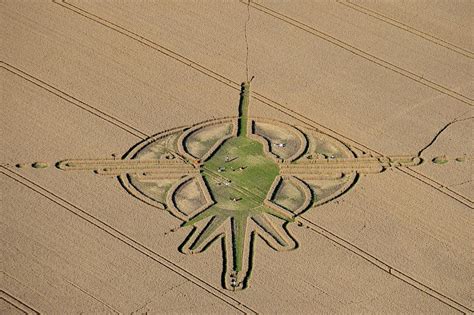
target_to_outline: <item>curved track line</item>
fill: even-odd
[[[183,56],[152,41],[138,34],[128,30],[116,24],[68,3],[63,0],[53,0],[53,3],[106,27],[146,46],[198,71],[203,74],[236,90],[240,90],[240,84]],[[252,92],[252,97],[257,100],[274,109],[285,114],[309,127],[314,128],[321,132],[339,139],[343,139],[345,143],[362,150],[381,156],[384,154],[370,148],[363,144],[340,133],[319,123],[312,119],[308,118],[289,108],[257,92]],[[464,203],[451,193],[443,189],[439,189],[417,176],[403,172],[406,174],[416,178],[422,182],[434,188],[445,195],[459,202]],[[436,182],[440,186],[444,185]]]
[[[462,305],[446,296],[426,286],[405,274],[393,268],[381,261],[332,233],[318,226],[309,220],[301,218],[314,227],[316,226],[319,230],[311,229],[315,232],[327,238],[363,258],[401,280],[424,292],[459,311],[466,312],[460,309],[470,310]],[[74,10],[53,0],[53,2],[73,11],[85,17],[121,33],[126,36],[138,41],[147,46],[183,63],[237,90],[241,90],[239,84],[216,73],[194,62],[140,36],[110,22],[106,21],[99,17],[95,16],[97,18],[123,30],[124,31],[120,31],[111,26],[87,16],[88,12],[76,7],[75,8],[87,14],[80,13]],[[171,270],[175,272],[212,294],[219,298],[219,296],[203,287],[210,286],[212,291],[216,291],[223,294],[207,283],[200,285],[201,280],[190,273],[191,278],[199,279],[194,281],[185,276],[186,271],[173,263],[158,255],[142,245],[131,239],[132,243],[137,243],[137,245],[132,245],[104,229],[105,231],[133,248],[137,250]],[[312,127],[316,125],[354,143],[372,152],[379,153],[359,143],[313,121],[313,125],[281,109],[283,108],[307,120],[311,120],[282,105],[271,100],[258,93],[254,93],[257,97],[253,96],[267,105],[276,109]],[[17,181],[54,202],[77,215],[101,229],[100,225],[90,220],[70,209],[71,206],[90,217],[87,213],[71,204],[69,208],[58,201],[3,172],[2,173]],[[411,174],[404,172],[404,173],[414,177],[438,190],[454,199],[456,199],[445,192]],[[144,42],[142,41],[147,41],[162,48],[165,52]],[[227,296],[230,299],[245,308],[249,308],[241,304],[237,300]],[[169,264],[164,263],[153,257],[156,255]],[[233,304],[221,298],[225,302],[240,310]],[[123,237],[128,238],[115,229],[114,231]],[[138,39],[126,33],[125,32],[133,33]],[[167,265],[177,266],[178,271]],[[269,103],[270,102],[280,105],[278,107]],[[138,247],[142,246],[145,250],[143,251]],[[461,309],[451,304],[459,306]],[[65,201],[56,196],[63,202]],[[33,183],[34,185],[44,189]],[[176,58],[176,55],[181,58]]]
[[[333,137],[337,139],[341,139],[345,144],[348,144],[354,147],[378,156],[385,156],[380,152],[375,150],[334,130],[324,126],[311,119],[304,116],[291,109],[284,106],[256,92],[252,92],[255,94],[254,98],[274,109],[285,114],[309,127],[314,128],[318,131]],[[470,200],[464,196],[453,191],[442,184],[430,178],[431,183],[421,177],[428,178],[420,172],[411,169],[409,170],[417,175],[411,174],[401,169],[395,169],[401,171],[405,174],[415,178],[427,185],[437,190],[447,196],[471,208],[472,208],[472,205],[467,204],[458,198],[457,196],[463,199]]]
[[[420,37],[435,44],[443,47],[454,52],[474,60],[474,54],[470,51],[427,33],[419,30],[409,25],[388,16],[376,11],[363,6],[359,4],[355,4],[348,0],[344,1],[338,0],[336,2],[361,13],[367,15],[391,25],[408,32]]]
[[[447,296],[420,282],[403,272],[391,266],[348,241],[347,241],[333,233],[305,218],[301,215],[300,220],[307,224],[307,227],[312,231],[322,236],[355,254],[382,270],[385,271],[396,278],[436,299],[446,305],[464,314],[472,313],[474,311]]]
[[[245,314],[248,313],[257,314],[257,312],[226,293],[219,290],[210,284],[196,276],[182,267],[132,238],[131,238],[105,222],[88,213],[88,212],[78,207],[52,192],[21,175],[7,168],[2,166],[0,172],[6,176],[32,190],[58,205],[87,222],[91,224],[121,242],[132,248],[197,286],[220,300],[231,307]]]
[[[65,1],[61,3],[54,1],[53,2],[82,16],[107,27],[124,35],[174,59],[236,90],[240,90],[240,84],[225,77],[193,61],[143,37],[124,28],[88,12],[75,6],[69,7]],[[256,92],[253,92],[253,98],[258,100],[270,107],[275,109],[303,123],[308,126],[315,128],[321,128],[324,133],[343,139],[356,147],[362,148],[365,150],[378,155],[383,155],[383,154],[337,132],[320,124],[315,121],[304,116],[291,109],[284,106]],[[407,175],[413,177],[451,198],[469,207],[473,207],[461,200],[448,191],[439,188],[421,178],[421,174],[417,176],[406,171],[407,170],[397,169]],[[444,185],[436,182],[440,186]]]
[[[419,157],[421,157],[422,153],[434,144],[444,131],[450,127],[451,126],[457,123],[469,120],[474,119],[474,116],[473,116],[461,119],[459,118],[461,117],[456,118],[448,123],[437,132],[430,142],[421,149],[419,151],[417,155]]]
[[[251,2],[250,6],[255,9],[304,31],[313,35],[330,43],[354,54],[359,57],[398,74],[423,85],[445,95],[457,100],[470,106],[474,106],[473,99],[459,93],[433,81],[427,79],[417,74],[382,59],[363,50],[349,44],[333,36],[318,30],[315,28],[283,14],[262,5],[252,2]]]
[[[47,91],[75,106],[97,117],[106,121],[138,138],[144,139],[150,136],[147,134],[113,116],[106,113],[74,97],[37,78],[3,61],[0,61],[0,68],[2,68]]]

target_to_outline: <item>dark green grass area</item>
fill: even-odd
[[[239,203],[246,204],[250,200],[255,201],[258,206],[262,204],[272,184],[279,172],[279,167],[274,161],[264,155],[263,146],[260,142],[244,137],[236,137],[226,141],[212,157],[204,163],[204,174],[214,196],[216,202],[226,203],[225,198],[229,199],[234,197],[243,199]],[[226,181],[231,185],[219,184]],[[228,194],[236,194],[232,197]]]
[[[210,237],[216,229],[229,219],[232,225],[232,248],[226,250],[232,250],[234,272],[242,272],[245,250],[246,246],[251,246],[251,239],[246,237],[250,232],[247,222],[265,213],[273,215],[287,221],[293,221],[292,216],[286,216],[264,205],[264,201],[274,181],[279,174],[279,167],[272,159],[264,154],[263,144],[247,137],[247,132],[249,104],[249,82],[242,83],[241,97],[239,107],[239,119],[237,137],[226,140],[218,149],[201,167],[201,173],[215,204],[192,218],[182,225],[187,226],[192,225],[207,218],[212,218],[191,247],[196,248]]]

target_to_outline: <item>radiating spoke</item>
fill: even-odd
[[[345,173],[356,172],[364,174],[379,173],[389,168],[398,167],[409,167],[418,165],[422,163],[421,159],[415,156],[395,156],[391,157],[371,157],[349,158],[319,159],[289,164],[280,163],[280,174],[283,176],[297,176],[301,178],[312,177],[320,175],[322,180],[332,176],[340,176]]]
[[[180,160],[173,161],[167,160],[142,160],[138,159],[126,160],[98,159],[85,160],[85,159],[65,160],[56,163],[56,167],[62,170],[69,171],[93,171],[97,174],[103,175],[116,176],[122,174],[136,174],[147,179],[156,178],[174,178],[178,176],[183,176],[189,174],[199,174],[199,169],[195,168],[193,165]]]
[[[296,247],[296,243],[292,237],[288,233],[281,225],[272,223],[268,215],[262,214],[252,218],[255,223],[255,226],[259,235],[275,250],[285,250],[292,249]]]

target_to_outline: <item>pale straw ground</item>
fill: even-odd
[[[1,76],[2,80],[0,156],[1,168],[1,286],[0,312],[81,313],[431,313],[472,313],[472,215],[474,186],[472,182],[473,128],[473,78],[472,1],[395,1],[391,2],[261,1],[249,5],[238,1],[78,1],[8,1],[1,1]],[[420,155],[426,161],[417,168],[392,169],[377,175],[363,176],[343,197],[308,211],[300,218],[304,226],[288,226],[300,248],[286,252],[273,252],[261,239],[256,240],[251,284],[237,293],[221,288],[222,253],[219,246],[211,246],[201,255],[184,255],[177,250],[190,229],[176,229],[181,221],[127,194],[116,179],[85,172],[62,172],[53,166],[59,159],[118,158],[136,143],[160,131],[236,114],[240,83],[246,79],[246,55],[249,74],[254,75],[251,114],[321,130],[352,147],[374,155]],[[434,164],[430,159],[446,154],[448,164]],[[29,166],[36,161],[48,163],[46,169]]]

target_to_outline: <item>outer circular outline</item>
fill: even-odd
[[[123,155],[122,159],[127,160],[133,160],[139,152],[144,148],[155,141],[175,133],[186,131],[188,129],[199,129],[198,127],[209,125],[220,121],[227,122],[231,119],[238,119],[237,115],[218,118],[208,120],[191,125],[178,127],[162,131],[134,145],[128,152]],[[133,185],[130,179],[130,174],[120,174],[118,179],[123,188],[136,198],[152,206],[162,210],[168,209],[171,214],[176,217],[172,212],[170,212],[166,204],[157,201],[144,194]],[[342,187],[334,194],[327,197],[312,204],[308,209],[324,204],[338,198],[348,190],[356,183],[358,176],[356,172],[344,175],[350,177],[343,187]],[[355,157],[355,153],[341,141],[331,136],[321,132],[316,129],[308,128],[310,132],[318,133],[318,136],[337,142],[349,155]],[[252,121],[273,122],[281,125],[288,126],[295,129],[301,133],[300,129],[279,120],[259,117],[249,117]],[[262,137],[254,134],[261,139]]]

